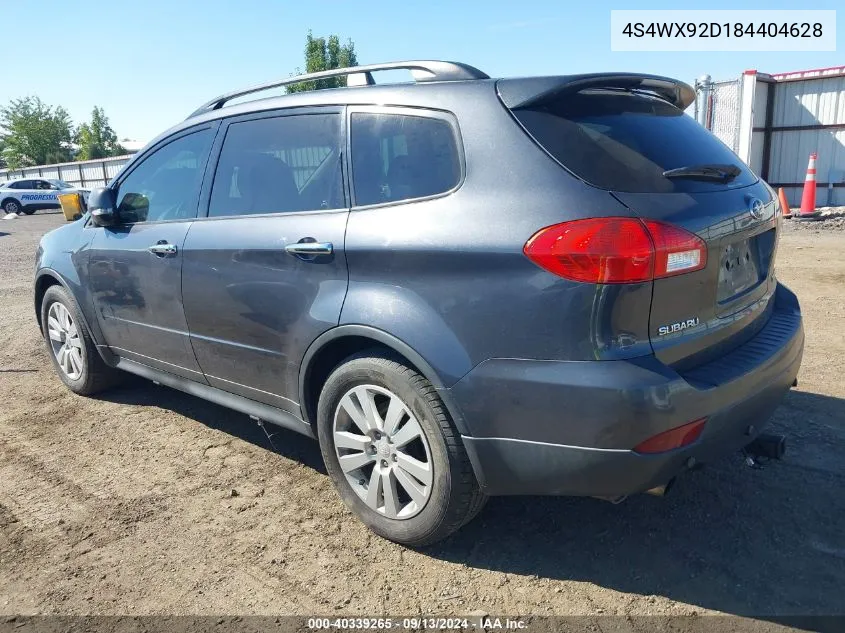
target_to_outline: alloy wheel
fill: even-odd
[[[68,309],[61,302],[53,302],[48,311],[47,327],[50,345],[59,366],[67,377],[72,380],[78,380],[84,371],[84,359],[82,345],[77,326]]]
[[[350,389],[341,399],[334,414],[333,433],[335,452],[340,466],[350,486],[369,508],[391,519],[408,519],[422,511],[430,497],[434,479],[433,462],[428,441],[419,422],[406,404],[395,394],[385,388],[373,385],[362,385]]]

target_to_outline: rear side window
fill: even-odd
[[[221,152],[213,184],[208,216],[232,216],[345,208],[341,174],[340,151],[340,114],[309,114],[258,119],[235,123],[229,126]]]
[[[604,189],[625,192],[653,192],[657,193],[711,191],[715,188],[746,186],[756,181],[755,176],[729,148],[679,109],[657,98],[638,94],[596,90],[567,95],[524,109],[515,110],[514,115],[536,141],[560,163],[588,183]],[[742,172],[728,183],[663,177],[663,171],[705,164],[731,164],[741,168]]]
[[[461,173],[459,157],[454,130],[448,122],[442,119],[391,113],[356,113],[351,114],[351,152],[353,181],[357,205],[380,204],[430,196],[448,191],[458,184]]]

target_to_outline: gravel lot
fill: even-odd
[[[450,540],[418,553],[374,537],[343,508],[325,473],[316,443],[283,430],[276,436],[277,454],[248,417],[138,379],[95,400],[74,396],[55,377],[34,320],[31,292],[34,253],[40,235],[63,222],[60,214],[41,212],[0,225],[0,613],[129,614],[446,614],[484,612],[493,614],[696,615],[715,611],[763,619],[776,614],[845,614],[845,334],[845,236],[841,231],[789,226],[781,239],[777,274],[797,292],[803,304],[807,342],[800,383],[775,414],[774,428],[789,435],[787,460],[753,471],[737,455],[683,477],[666,500],[640,495],[618,506],[592,499],[538,498],[493,499],[477,520]]]

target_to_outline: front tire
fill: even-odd
[[[42,332],[48,347],[48,351],[56,372],[64,384],[72,391],[80,395],[91,395],[112,386],[119,380],[122,372],[106,365],[96,349],[96,345],[81,318],[78,306],[67,290],[61,286],[55,285],[48,288],[42,300],[41,313]]]
[[[317,416],[318,435],[326,467],[342,500],[358,518],[377,534],[394,542],[413,547],[426,546],[447,537],[473,518],[480,510],[486,498],[479,488],[460,437],[435,389],[427,379],[403,363],[389,358],[364,353],[351,357],[335,369],[326,381],[319,400]]]

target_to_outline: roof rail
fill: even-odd
[[[238,97],[283,86],[304,82],[348,75],[347,86],[375,85],[371,72],[406,69],[410,70],[416,82],[488,79],[488,75],[469,65],[458,62],[438,61],[416,61],[393,62],[343,68],[299,75],[256,85],[221,95],[204,104],[190,115],[189,118],[220,108],[227,102]]]

